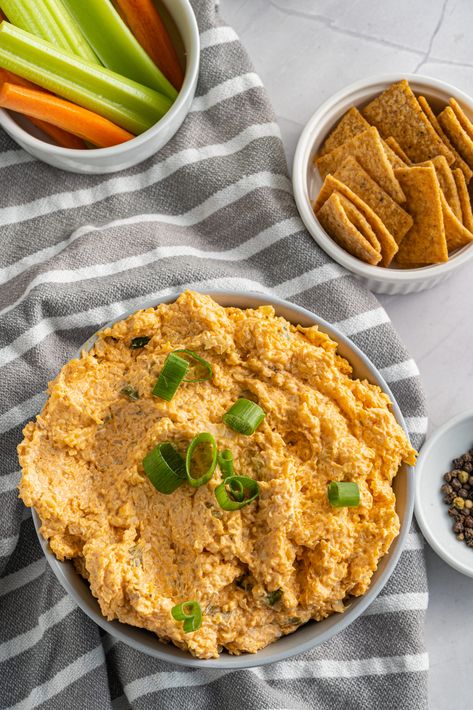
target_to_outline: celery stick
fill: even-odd
[[[32,35],[4,21],[0,25],[0,66],[53,92],[109,119],[118,125],[136,134],[147,130],[165,114],[172,104],[169,98],[132,80],[126,78],[110,70],[74,56],[55,47],[50,43]]]
[[[54,23],[60,30],[64,39],[68,46],[63,48],[87,60],[100,64],[100,62],[95,53],[89,45],[78,24],[74,18],[60,0],[34,0],[33,4],[37,12],[43,10],[48,13]],[[48,39],[46,36],[42,39]]]
[[[84,38],[76,21],[59,0],[0,0],[0,8],[11,23],[22,29],[50,42],[54,45],[88,60],[100,64],[99,60]]]
[[[89,3],[82,0],[62,0],[76,19],[85,37],[104,65],[110,69],[163,93],[173,100],[177,97],[177,92],[137,41],[109,0],[95,0]]]

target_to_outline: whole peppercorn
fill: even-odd
[[[469,547],[473,549],[473,446],[469,451],[453,460],[451,470],[443,474],[443,481],[440,487],[443,500],[448,506],[448,514],[452,521],[452,530],[458,540],[463,542]]]

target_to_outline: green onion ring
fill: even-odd
[[[170,494],[183,484],[186,478],[185,462],[179,453],[170,442],[164,442],[157,445],[143,460],[143,465],[146,475],[157,490],[164,494]]]
[[[224,478],[234,475],[233,460],[233,454],[231,450],[226,449],[218,454],[218,464],[222,473]]]
[[[137,401],[140,397],[139,392],[132,385],[128,384],[127,383],[120,391],[121,394],[129,399],[133,401]]]
[[[188,482],[194,487],[199,487],[209,481],[213,475],[217,464],[217,459],[218,453],[215,438],[209,432],[204,432],[197,435],[191,442],[187,450],[186,457],[186,473]],[[204,474],[197,478],[192,476],[192,456],[196,448],[202,444],[209,444],[211,448],[211,455],[210,466]]]
[[[132,339],[130,344],[130,348],[135,349],[141,348],[145,346],[151,339],[151,336],[140,336]]]
[[[327,493],[330,504],[334,507],[357,507],[360,502],[360,493],[358,484],[355,482],[331,482],[328,486]]]
[[[183,602],[175,606],[171,610],[171,614],[175,620],[184,622],[183,627],[184,632],[187,633],[193,632],[199,629],[202,623],[202,611],[199,603],[193,599],[189,601]]]
[[[193,351],[188,349],[179,349],[174,351],[176,353],[184,353],[188,355],[193,359],[202,365],[208,372],[207,376],[201,378],[189,379],[184,379],[183,382],[199,382],[208,380],[212,379],[213,371],[211,364]]]
[[[184,359],[174,353],[169,353],[164,363],[163,367],[156,383],[152,391],[153,395],[167,401],[171,400],[185,376],[189,368],[189,363]]]
[[[252,435],[265,418],[265,413],[261,407],[256,403],[244,398],[239,398],[223,416],[223,421],[228,427],[237,432],[244,435]]]
[[[280,588],[268,593],[267,598],[267,603],[271,606],[272,606],[278,602],[281,598],[283,594],[283,590]]]
[[[255,500],[259,495],[259,485],[254,479],[244,476],[232,476],[224,480],[215,490],[215,495],[220,506],[223,510],[230,511],[239,510]]]

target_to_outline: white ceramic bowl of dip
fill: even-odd
[[[442,104],[447,104],[450,97],[454,97],[473,121],[473,98],[451,85],[433,78],[410,74],[387,74],[373,77],[351,84],[327,100],[312,116],[304,128],[297,145],[293,167],[293,186],[296,203],[304,224],[319,246],[337,262],[363,281],[368,288],[377,293],[402,294],[421,291],[433,287],[446,279],[473,258],[473,243],[458,250],[445,263],[412,269],[387,268],[369,265],[354,257],[337,245],[321,226],[310,205],[316,197],[323,182],[313,162],[325,139],[348,109],[353,106],[363,107],[392,84],[407,78],[415,95],[424,95],[434,108]]]
[[[421,450],[416,469],[416,493],[415,510],[416,518],[426,539],[435,552],[446,562],[456,570],[473,578],[473,548],[469,548],[464,542],[457,540],[452,528],[453,520],[448,514],[448,505],[444,503],[440,488],[444,483],[443,474],[453,469],[452,460],[461,456],[473,447],[473,410],[469,410],[453,418],[428,438]]]
[[[162,148],[174,135],[182,124],[190,109],[197,85],[200,55],[200,39],[196,18],[189,0],[161,0],[172,18],[178,31],[184,47],[186,63],[184,82],[178,96],[169,111],[154,125],[146,131],[127,142],[107,148],[87,149],[69,149],[55,145],[38,129],[18,115],[0,108],[0,125],[18,144],[35,157],[56,167],[72,172],[97,174],[114,172],[128,168],[145,160]]]
[[[394,540],[388,553],[382,559],[366,594],[351,601],[349,608],[342,615],[335,614],[319,622],[311,622],[299,628],[295,633],[283,637],[256,653],[234,656],[223,652],[218,659],[198,659],[172,645],[164,645],[153,633],[115,621],[107,621],[102,615],[98,604],[85,581],[75,570],[71,561],[59,562],[51,551],[48,544],[39,533],[40,519],[33,509],[33,517],[39,540],[45,555],[57,579],[85,613],[103,629],[134,648],[151,656],[184,666],[227,669],[238,669],[263,665],[285,659],[308,650],[325,642],[341,631],[362,614],[375,599],[391,575],[399,558],[411,523],[414,504],[414,476],[412,467],[403,465],[393,482],[397,500],[396,507],[401,525],[399,536]],[[407,433],[406,426],[402,415],[386,383],[366,355],[335,328],[308,310],[285,301],[265,294],[219,291],[208,294],[222,305],[243,308],[253,308],[269,304],[273,305],[277,314],[296,324],[307,326],[316,325],[339,344],[339,353],[349,361],[353,367],[355,377],[364,378],[377,385],[390,396],[394,416]],[[167,297],[143,303],[143,309],[175,301],[179,293]],[[82,349],[90,349],[95,341],[94,335],[84,345]],[[129,311],[113,321],[121,320],[135,311]]]

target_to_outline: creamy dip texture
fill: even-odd
[[[390,410],[389,398],[376,386],[352,378],[350,364],[336,353],[337,344],[316,328],[296,327],[276,315],[270,305],[253,310],[222,307],[206,295],[185,291],[175,303],[141,311],[101,332],[92,350],[66,364],[49,387],[49,398],[37,421],[26,426],[19,453],[23,474],[19,493],[26,505],[36,507],[42,522],[41,531],[59,560],[71,559],[89,583],[105,617],[147,629],[201,658],[216,657],[223,648],[234,654],[257,651],[311,619],[320,620],[335,612],[343,612],[349,597],[363,595],[379,562],[400,529],[391,482],[403,461],[413,464],[416,455]],[[142,458],[160,442],[169,441],[184,453],[189,442],[200,432],[212,433],[220,450],[228,447],[234,454],[235,472],[258,480],[260,497],[240,510],[226,512],[219,505],[213,492],[222,480],[218,466],[211,480],[197,489],[185,484],[168,496],[157,491],[143,471]],[[181,384],[170,403],[151,395],[167,354],[181,348],[191,349],[211,363],[214,372],[210,381]],[[222,422],[222,416],[240,396],[257,402],[267,415],[253,436],[238,435]],[[361,490],[359,507],[333,508],[327,498],[327,484],[332,481],[355,481]],[[172,607],[187,600],[198,600],[203,613],[202,628],[187,635],[171,614]],[[131,340],[139,336],[152,336],[143,348],[130,349]],[[125,387],[136,389],[140,399],[134,400],[122,393]]]

